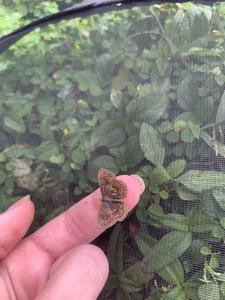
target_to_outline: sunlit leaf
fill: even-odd
[[[181,174],[184,170],[186,166],[186,161],[181,159],[177,160],[176,160],[172,162],[171,162],[167,168],[167,172],[169,173],[172,178],[175,178]]]
[[[212,193],[215,199],[219,205],[224,211],[225,209],[225,186],[224,188],[222,187],[223,188],[218,188],[213,190]]]
[[[216,122],[218,122],[219,123],[224,121],[225,119],[225,94],[224,92],[221,98],[220,103],[217,110],[216,117]]]
[[[157,166],[159,166],[163,164],[165,156],[165,150],[160,136],[158,132],[153,127],[146,123],[143,123],[141,127],[140,136],[140,145],[144,154],[145,158]]]
[[[198,295],[200,299],[201,300],[220,300],[220,294],[219,287],[217,282],[208,282],[210,283],[205,283],[200,286],[198,290]]]
[[[205,190],[209,190],[215,187],[218,187],[225,186],[225,174],[221,172],[215,171],[206,171],[194,170],[190,170],[183,174],[177,178],[177,181],[181,183],[191,190],[195,191],[196,192],[201,192]]]
[[[172,231],[166,235],[160,240],[151,248],[151,252],[147,255],[145,256],[144,263],[148,269],[153,271],[157,271],[161,269],[165,266],[169,264],[173,261],[178,258],[188,249],[191,244],[192,240],[192,234],[189,232],[176,231]]]
[[[20,133],[24,133],[26,130],[25,124],[23,120],[23,119],[15,117],[17,116],[10,117],[12,116],[5,116],[4,119],[4,126],[8,129],[13,130],[15,132]]]
[[[178,259],[175,259],[172,263],[164,267],[159,271],[157,273],[165,280],[171,284],[176,285],[181,285],[184,280],[184,271],[182,265]]]

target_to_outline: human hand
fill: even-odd
[[[0,215],[0,226],[1,230],[0,241],[0,299],[5,300],[28,300],[32,299],[39,300],[71,300],[75,299],[84,300],[92,300],[96,299],[104,285],[108,275],[108,261],[101,249],[93,245],[88,244],[104,231],[97,227],[97,218],[100,205],[101,194],[99,188],[97,190],[74,205],[65,212],[49,222],[32,234],[22,240],[28,229],[33,219],[34,213],[34,208],[32,203],[28,197],[23,198],[11,207],[5,212]],[[136,175],[130,176],[124,175],[118,177],[124,181],[128,188],[128,193],[124,201],[129,212],[136,205],[142,192],[144,191],[144,184],[140,177]]]

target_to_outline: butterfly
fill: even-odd
[[[116,178],[116,176],[108,170],[101,168],[98,173],[98,179],[100,190],[102,195],[98,218],[98,227],[102,228],[106,228],[111,226],[117,221],[122,221],[127,215],[127,211],[124,204],[123,200],[127,195],[127,187],[124,182]]]

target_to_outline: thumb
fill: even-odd
[[[72,299],[87,300],[92,300],[97,299],[107,279],[109,268],[107,259],[101,249],[93,245],[87,244],[78,246],[67,252],[56,261],[51,270],[46,285],[41,292],[34,300],[47,300],[51,299],[58,300]]]

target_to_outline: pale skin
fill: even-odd
[[[9,300],[63,300],[67,299],[92,300],[96,299],[101,291],[108,277],[109,267],[107,259],[105,255],[99,247],[89,244],[104,231],[96,226],[101,196],[99,189],[94,192],[80,201],[65,212],[46,224],[41,228],[32,234],[23,239],[34,217],[34,207],[28,196],[23,198],[5,212],[0,215],[0,226],[1,230],[0,239],[0,299]],[[141,194],[144,190],[144,184],[140,177],[136,175],[127,176],[127,175],[117,177],[124,181],[128,189],[128,193],[124,201],[128,211],[132,210],[138,202]]]

